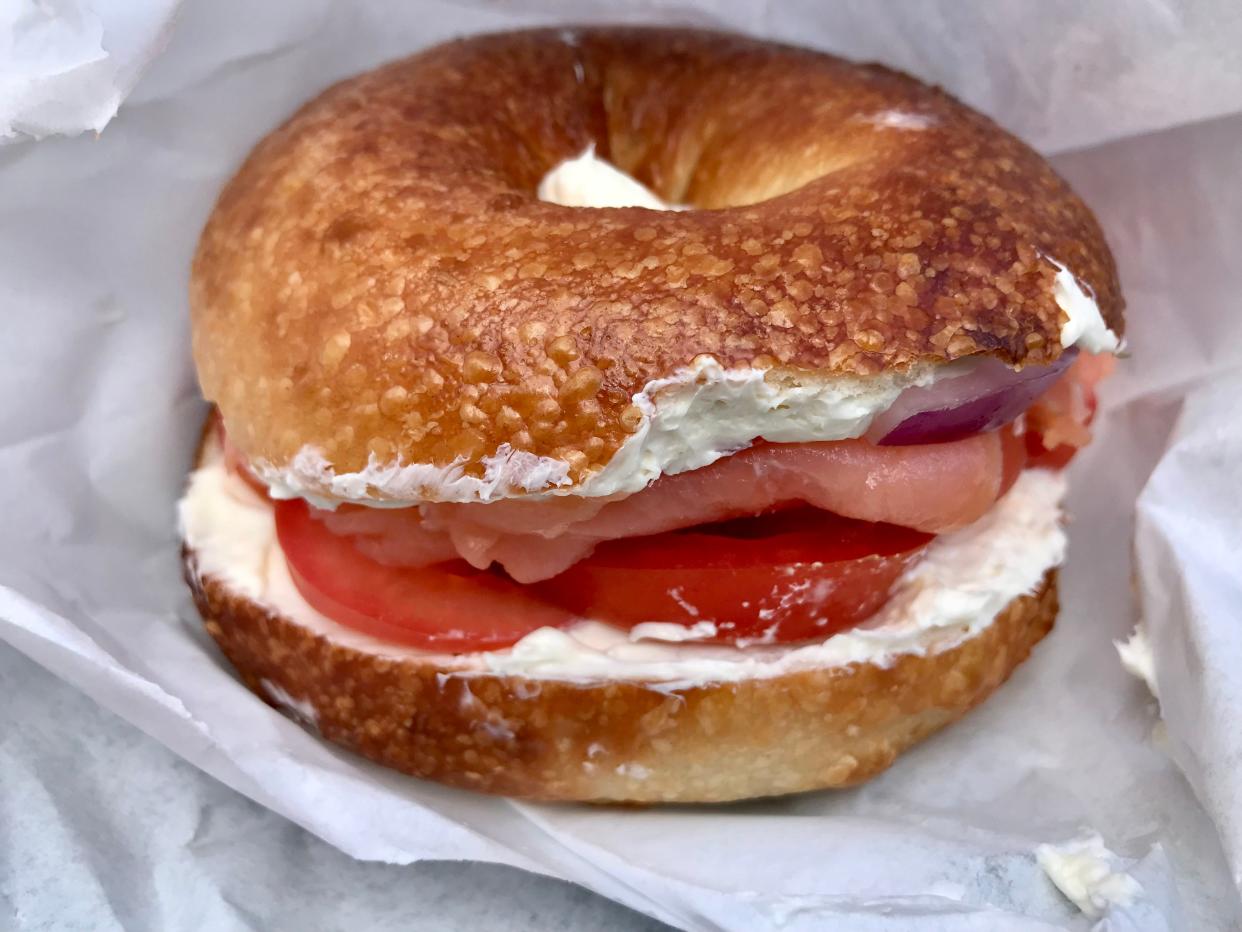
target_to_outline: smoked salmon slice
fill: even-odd
[[[360,537],[360,545],[372,558],[396,565],[416,565],[455,554],[481,569],[497,562],[517,582],[529,583],[551,578],[591,553],[600,541],[650,535],[729,519],[761,514],[779,506],[799,502],[850,518],[896,524],[933,534],[962,527],[981,517],[1007,488],[1023,464],[1024,444],[1007,429],[947,443],[912,446],[877,446],[862,440],[796,444],[762,444],[726,457],[702,469],[660,478],[641,492],[619,499],[558,498],[478,504],[428,504],[416,509],[351,511],[323,517],[338,532]]]

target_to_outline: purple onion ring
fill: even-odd
[[[873,421],[867,437],[880,445],[911,445],[947,442],[1004,426],[1017,418],[1065,372],[1078,353],[1073,347],[1065,351],[1048,366],[1028,366],[1018,372],[992,357],[982,359],[966,374],[941,380],[930,386],[905,389],[892,406]]]

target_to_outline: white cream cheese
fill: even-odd
[[[277,684],[267,679],[260,679],[260,686],[272,701],[285,710],[288,715],[300,722],[313,728],[318,728],[318,714],[313,704],[307,699],[296,699]]]
[[[1058,270],[1053,287],[1054,300],[1067,316],[1067,321],[1061,327],[1060,338],[1063,348],[1075,346],[1092,353],[1117,353],[1123,348],[1122,340],[1105,324],[1096,300],[1085,291],[1071,271],[1065,266],[1052,257],[1046,257]]]
[[[352,502],[375,507],[404,507],[414,500],[442,502],[488,502],[526,492],[533,496],[550,493],[569,482],[569,462],[514,449],[503,443],[495,453],[482,459],[483,477],[467,475],[465,459],[461,459],[447,465],[380,463],[373,454],[364,470],[338,474],[319,450],[311,446],[303,447],[285,469],[260,460],[250,462],[251,470],[268,486],[271,496],[278,499],[304,498],[321,508],[333,508],[341,502]],[[589,494],[580,490],[575,494]]]
[[[613,679],[660,681],[664,689],[709,682],[776,676],[790,672],[865,662],[888,666],[903,654],[932,654],[949,649],[987,627],[1013,598],[1036,589],[1048,569],[1061,563],[1066,548],[1059,504],[1065,488],[1061,473],[1028,469],[988,514],[967,528],[936,538],[922,559],[899,580],[891,599],[866,625],[807,645],[736,647],[671,640],[667,624],[655,619],[635,641],[626,631],[588,620],[566,629],[538,629],[507,650],[453,656],[439,655],[381,641],[335,623],[313,609],[295,588],[276,538],[272,506],[229,472],[213,450],[203,464],[193,475],[178,511],[183,539],[195,551],[198,572],[215,577],[253,600],[334,641],[390,659],[423,659],[468,673],[488,671],[531,678],[585,682]]]
[[[926,386],[970,371],[970,359],[866,377],[843,376],[790,378],[752,367],[725,368],[711,356],[701,356],[672,376],[650,381],[630,399],[643,416],[638,427],[603,468],[572,489],[568,462],[502,446],[483,460],[483,477],[467,475],[464,460],[442,466],[371,461],[360,472],[336,473],[319,449],[304,447],[287,466],[278,468],[258,460],[251,465],[276,498],[303,497],[321,507],[332,507],[341,500],[382,507],[386,498],[396,507],[415,500],[447,502],[487,502],[516,496],[537,497],[560,494],[593,497],[635,493],[660,476],[701,468],[760,439],[789,443],[840,440],[863,436],[874,418],[889,408],[905,388]],[[588,150],[550,170],[539,186],[542,199],[570,206],[638,206],[675,210],[633,179]],[[1069,317],[1060,334],[1063,346],[1079,345],[1093,352],[1116,350],[1120,341],[1103,323],[1097,304],[1063,265],[1049,258],[1059,270],[1054,287],[1056,301]]]
[[[1154,656],[1145,625],[1140,621],[1127,640],[1114,642],[1121,664],[1127,672],[1143,681],[1153,696],[1158,697],[1154,663]]]
[[[685,207],[668,204],[636,179],[595,155],[594,144],[590,144],[578,157],[564,161],[548,172],[537,187],[537,197],[543,201],[570,207],[612,208],[639,207],[657,210],[681,210]]]
[[[700,621],[690,625],[677,623],[652,621],[636,624],[628,633],[628,639],[632,642],[647,640],[679,643],[678,642],[713,639],[717,633],[716,623],[709,621]],[[698,615],[697,610],[691,614]]]
[[[1113,905],[1124,907],[1132,904],[1143,891],[1140,883],[1120,868],[1117,856],[1107,848],[1098,832],[1089,832],[1073,840],[1060,844],[1044,844],[1037,847],[1036,858],[1040,867],[1061,892],[1077,906],[1080,911],[1090,918],[1100,918]]]

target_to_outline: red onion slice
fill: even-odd
[[[906,389],[893,405],[874,420],[866,436],[879,445],[911,445],[948,442],[1008,424],[1021,414],[1060,377],[1073,361],[1077,351],[1069,348],[1048,366],[1029,366],[1017,372],[992,357],[983,358],[966,374],[940,381],[930,386]]]

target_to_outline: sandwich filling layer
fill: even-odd
[[[377,638],[332,620],[309,604],[293,580],[276,534],[275,505],[226,467],[218,444],[210,440],[201,465],[193,474],[179,513],[183,538],[193,553],[195,571],[219,581],[256,603],[340,644],[390,659],[422,660],[460,671],[586,682],[607,679],[648,680],[674,685],[775,676],[794,671],[859,663],[889,664],[902,654],[928,654],[950,649],[985,628],[1012,599],[1037,589],[1047,571],[1064,561],[1065,543],[1060,502],[1066,487],[1062,472],[1046,469],[1026,469],[993,508],[970,526],[935,537],[918,560],[899,577],[884,605],[859,627],[795,645],[751,644],[744,646],[702,643],[713,634],[711,622],[671,623],[655,619],[627,630],[589,618],[558,628],[542,626],[503,649],[449,654],[420,649]]]

